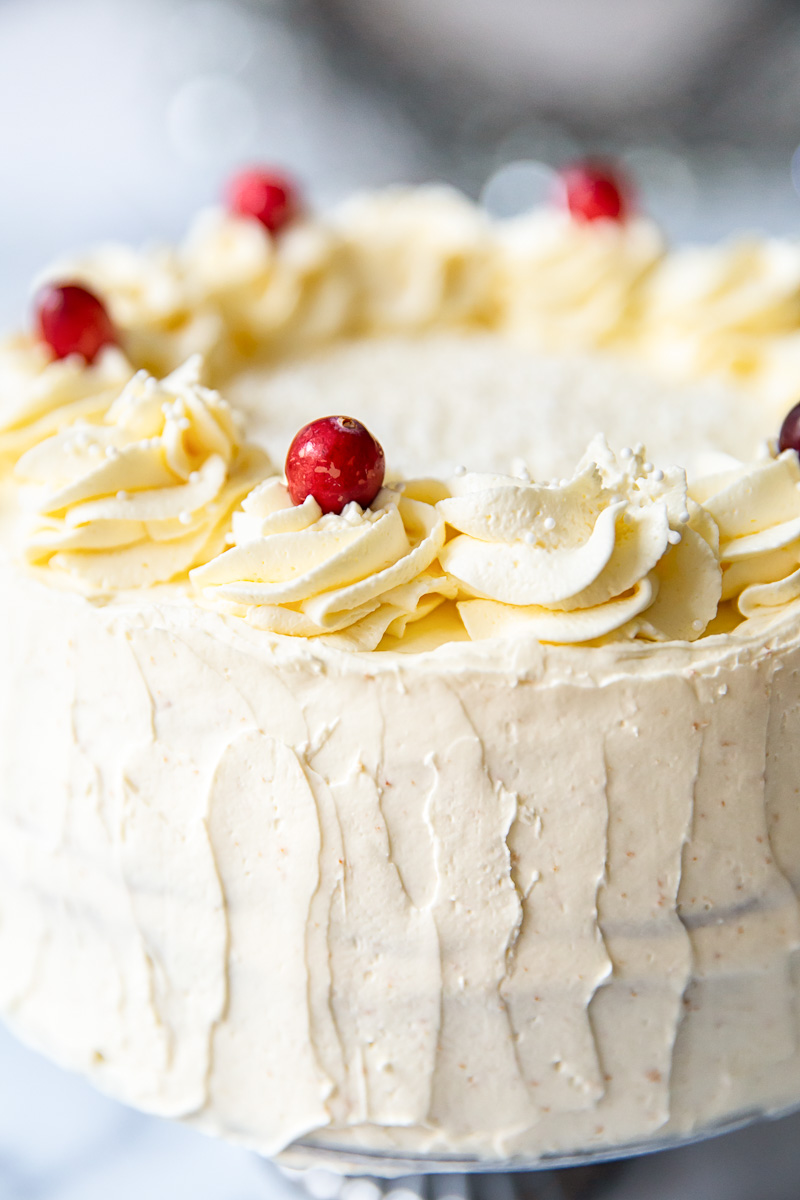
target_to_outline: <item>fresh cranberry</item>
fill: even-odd
[[[299,215],[301,208],[298,190],[293,181],[283,174],[275,170],[251,169],[240,172],[230,180],[227,190],[227,201],[230,212],[240,216],[255,218],[272,234],[276,234],[290,223]]]
[[[606,164],[595,162],[581,162],[564,168],[560,174],[566,205],[573,219],[589,222],[602,219],[623,222],[628,215],[630,203],[625,184],[617,171]]]
[[[779,451],[794,450],[800,455],[800,402],[790,410],[784,420],[780,431],[778,443]]]
[[[289,492],[293,503],[300,504],[311,494],[325,513],[340,513],[347,504],[355,500],[364,509],[373,501],[383,483],[385,468],[384,453],[379,443],[359,421],[345,416],[329,416],[312,422],[301,429],[292,441],[287,456],[285,469]]]
[[[107,310],[102,301],[92,292],[79,284],[62,284],[47,284],[37,294],[34,304],[38,335],[52,350],[56,358],[61,359],[73,354],[81,355],[90,365],[104,346],[118,343],[118,336]]]

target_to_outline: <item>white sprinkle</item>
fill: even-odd
[[[121,490],[116,493],[116,499],[122,501],[127,501],[129,498],[128,492]]]
[[[650,461],[645,461],[642,465],[642,469],[645,474],[650,474],[653,470],[653,465]]]
[[[523,466],[518,469],[516,473],[517,477],[522,481],[528,483],[532,480],[529,472],[527,468]]]
[[[115,459],[119,457],[119,452],[117,448],[110,445],[106,447],[105,452],[105,456],[111,460]]]
[[[571,482],[567,479],[565,478],[560,480],[559,486],[563,488],[564,487],[568,486],[569,482]]]
[[[653,471],[653,478],[655,482],[659,482],[663,481],[664,477],[664,472],[659,467]]]
[[[718,695],[723,696],[727,695],[728,691],[728,684],[722,684],[718,689]]]
[[[676,545],[680,543],[682,539],[680,532],[672,530],[668,534],[668,542],[672,545]]]
[[[702,620],[698,619],[692,620],[692,629],[697,632],[701,631],[704,628]]]
[[[191,513],[187,511],[182,511],[178,517],[179,522],[183,525],[187,525],[191,523],[192,519]]]
[[[101,454],[101,450],[100,446],[95,443],[88,446],[88,454],[92,457],[97,457]]]
[[[84,450],[90,445],[90,439],[88,433],[82,430],[74,435],[74,444],[77,449]]]
[[[630,459],[633,455],[633,450],[629,447],[623,447],[620,451],[619,455],[620,459],[625,460]]]
[[[689,522],[690,518],[690,514],[688,510],[683,510],[679,516],[679,520],[681,523],[685,523]]]
[[[182,431],[188,430],[191,424],[189,419],[186,417],[181,417],[177,422],[178,428]]]
[[[535,542],[535,537],[533,531],[526,531],[523,536],[523,541],[528,545],[533,545]]]
[[[555,528],[556,523],[554,517],[546,517],[543,523],[544,529],[549,532]]]
[[[463,476],[466,472],[466,468],[463,464],[458,464],[454,469],[454,476]]]
[[[197,483],[200,477],[198,471],[192,471],[189,476],[189,483]]]

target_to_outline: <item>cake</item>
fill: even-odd
[[[204,214],[178,249],[105,248],[54,266],[38,304],[38,329],[6,339],[0,350],[0,645],[0,1011],[22,1038],[126,1102],[276,1155],[295,1148],[467,1161],[619,1150],[691,1135],[800,1103],[800,783],[800,469],[793,407],[800,377],[800,247],[757,238],[720,246],[669,250],[646,218],[608,207],[608,188],[588,187],[600,211],[581,211],[581,199],[497,223],[454,192],[438,187],[363,195],[328,215],[305,215],[286,181],[250,174],[237,182],[226,210]],[[338,411],[363,422],[387,456],[384,485],[326,510],[319,493],[297,493],[287,449],[300,427]]]

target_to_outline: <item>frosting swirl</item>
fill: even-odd
[[[108,243],[89,253],[59,261],[44,276],[58,280],[71,279],[84,284],[104,298],[129,358],[138,367],[160,376],[176,369],[192,354],[201,353],[208,359],[218,346],[225,330],[217,310],[193,286],[178,251],[166,246],[153,246],[137,251],[125,245]]]
[[[189,289],[199,303],[211,305],[220,315],[229,336],[228,356],[246,356],[267,351],[284,353],[305,344],[323,341],[344,329],[350,319],[354,288],[351,265],[339,234],[322,220],[299,220],[273,238],[256,220],[233,216],[215,208],[199,215],[180,253]]]
[[[50,436],[24,454],[16,465],[17,476],[47,488],[38,498],[36,523],[25,544],[28,561],[65,571],[86,588],[106,590],[148,586],[180,577],[195,563],[217,552],[223,543],[225,526],[233,507],[269,469],[264,452],[242,443],[234,414],[218,394],[199,386],[201,360],[197,356],[160,383],[143,371],[136,374],[108,410],[101,425],[78,422]]]
[[[727,472],[702,479],[692,485],[692,494],[713,517],[720,531],[720,557],[722,565],[722,599],[734,600],[741,614],[747,618],[771,612],[800,598],[800,461],[796,452],[789,450],[772,459],[752,464],[743,464]]]
[[[457,607],[472,639],[526,631],[542,641],[565,643],[590,641],[610,635],[695,641],[715,614],[720,594],[720,574],[713,523],[688,499],[683,469],[656,470],[644,462],[643,447],[615,456],[600,436],[591,443],[572,480],[544,485],[504,476],[466,474],[451,481],[452,497],[441,500],[437,507],[456,534],[439,553],[445,572],[458,581],[461,600]]]
[[[357,280],[356,323],[359,329],[404,332],[486,320],[495,305],[495,258],[489,222],[479,209],[454,190],[440,185],[414,189],[391,188],[379,193],[356,196],[341,207],[333,218],[348,250]]]
[[[768,398],[783,402],[796,399],[797,373],[800,362],[800,243],[787,240],[749,238],[719,246],[698,246],[675,250],[662,260],[648,281],[642,309],[642,343],[647,357],[669,370],[683,375],[713,374],[738,383],[746,383]]]
[[[455,589],[432,567],[445,538],[444,520],[427,498],[430,493],[424,484],[406,485],[403,493],[385,487],[367,510],[349,503],[340,515],[324,514],[313,497],[294,507],[284,482],[277,477],[260,484],[245,500],[233,519],[234,547],[190,573],[193,583],[211,603],[235,615],[244,616],[254,626],[281,634],[309,637],[329,636],[343,646],[365,650],[374,649],[386,633],[401,635],[407,623],[427,614]]]
[[[0,347],[0,472],[33,446],[77,421],[96,422],[101,420],[113,401],[132,376],[134,370],[117,347],[105,347],[94,363],[89,365],[76,355],[63,360],[52,360],[47,347],[26,337],[7,339]]]
[[[543,209],[503,223],[498,232],[499,263],[502,293],[499,325],[504,330],[548,352],[572,352],[599,347],[623,339],[631,331],[639,288],[644,278],[664,253],[662,237],[653,223],[638,218],[625,222],[608,221],[578,222],[562,211]]]

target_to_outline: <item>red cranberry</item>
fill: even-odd
[[[227,202],[230,212],[240,216],[255,218],[272,234],[276,234],[294,220],[300,214],[301,206],[297,187],[288,177],[275,170],[251,169],[240,172],[231,179],[227,188]]]
[[[364,509],[373,501],[383,483],[385,468],[384,453],[379,443],[359,421],[345,416],[329,416],[312,422],[301,429],[292,441],[287,456],[285,469],[289,492],[293,503],[300,504],[311,494],[325,513],[340,513],[347,504],[355,500]]]
[[[104,346],[118,343],[118,336],[104,304],[93,292],[78,284],[46,284],[37,294],[34,304],[38,336],[51,348],[56,358],[61,359],[73,354],[81,355],[90,365]]]
[[[779,436],[778,445],[780,453],[791,449],[800,454],[800,402],[789,411],[783,422]]]
[[[587,222],[604,219],[622,222],[629,215],[630,201],[625,184],[617,171],[605,164],[594,162],[581,162],[564,168],[560,173],[567,208],[574,219]]]

